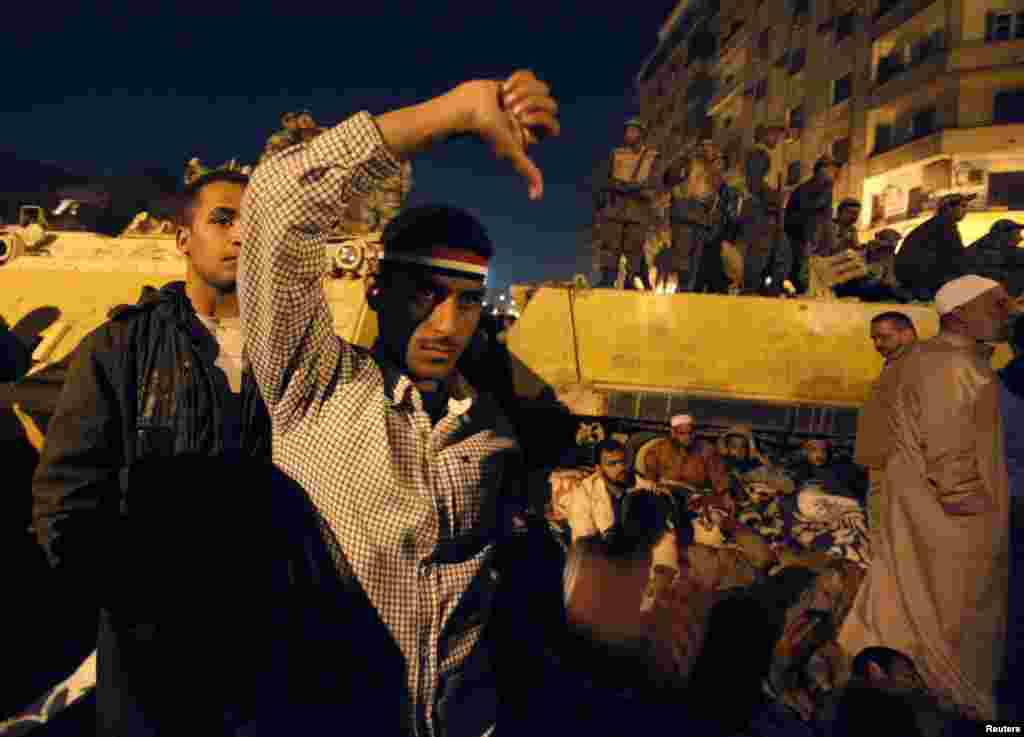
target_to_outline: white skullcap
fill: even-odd
[[[976,275],[968,275],[952,280],[940,288],[935,297],[935,308],[940,316],[951,312],[958,307],[962,306],[984,293],[1000,286],[999,282]]]
[[[674,428],[678,426],[687,425],[691,425],[694,423],[694,419],[691,415],[685,414],[680,414],[672,417],[669,424]]]

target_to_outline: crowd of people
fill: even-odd
[[[737,427],[714,440],[698,437],[698,417],[676,416],[669,434],[633,451],[612,438],[596,446],[595,469],[554,474],[549,509],[535,509],[530,459],[522,450],[523,421],[492,358],[502,345],[482,334],[484,285],[494,246],[480,221],[447,204],[410,207],[387,224],[378,271],[367,279],[367,299],[380,324],[377,342],[367,351],[338,338],[322,282],[330,267],[323,244],[351,200],[400,175],[404,161],[446,138],[470,134],[485,142],[527,180],[531,200],[543,196],[543,180],[528,147],[559,133],[557,105],[546,84],[522,70],[502,82],[473,80],[425,103],[376,116],[363,113],[270,155],[250,174],[214,170],[189,182],[176,241],[187,262],[187,280],[147,291],[84,339],[74,355],[33,481],[33,530],[49,561],[99,613],[96,651],[70,678],[3,725],[6,734],[263,735],[357,729],[375,734],[451,737],[576,731],[613,735],[666,724],[701,735],[857,733],[868,709],[928,735],[1012,713],[1013,647],[1006,646],[1010,495],[1018,497],[1024,442],[1012,432],[1024,395],[1017,361],[999,378],[986,365],[985,343],[1009,338],[1010,301],[999,283],[972,274],[948,283],[935,295],[943,330],[920,344],[906,315],[886,312],[865,328],[887,365],[863,421],[884,430],[859,433],[853,464],[821,438],[807,438],[792,463],[768,457],[749,428]]]
[[[905,239],[893,228],[883,228],[869,243],[861,243],[857,231],[863,203],[848,197],[833,206],[834,183],[843,164],[825,155],[815,163],[813,175],[787,195],[767,181],[772,151],[784,131],[780,126],[759,126],[754,147],[733,163],[711,141],[702,141],[669,158],[645,143],[646,127],[637,117],[627,122],[623,141],[597,175],[592,248],[597,287],[747,295],[852,298],[872,302],[930,302],[943,283],[966,274],[979,274],[1003,282],[1014,298],[1024,291],[1024,260],[1018,247],[1024,225],[1005,218],[994,223],[989,233],[965,249],[958,228],[976,194],[950,193],[939,198],[933,216],[910,231]],[[741,162],[743,183],[729,183],[725,170]]]

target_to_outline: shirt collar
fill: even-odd
[[[410,378],[400,369],[395,361],[385,349],[379,338],[374,344],[371,353],[382,373],[385,395],[394,407],[410,402],[418,409],[423,409],[420,393]],[[465,414],[479,394],[457,369],[447,381],[449,396],[448,408],[449,414],[456,415]]]
[[[961,334],[947,331],[941,331],[937,337],[958,348],[973,351],[983,358],[990,360],[995,351],[995,345],[979,341]]]

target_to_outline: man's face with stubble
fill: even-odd
[[[378,297],[371,297],[371,305],[377,304],[381,338],[391,353],[404,361],[404,366],[413,379],[444,380],[452,374],[459,359],[470,343],[480,322],[485,291],[481,280],[443,275],[428,268],[412,266],[395,268],[389,266]]]

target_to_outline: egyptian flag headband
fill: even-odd
[[[488,259],[468,249],[454,248],[444,245],[438,245],[430,247],[412,250],[402,250],[391,253],[385,248],[379,260],[386,262],[415,265],[424,267],[447,276],[485,280],[488,272]]]

